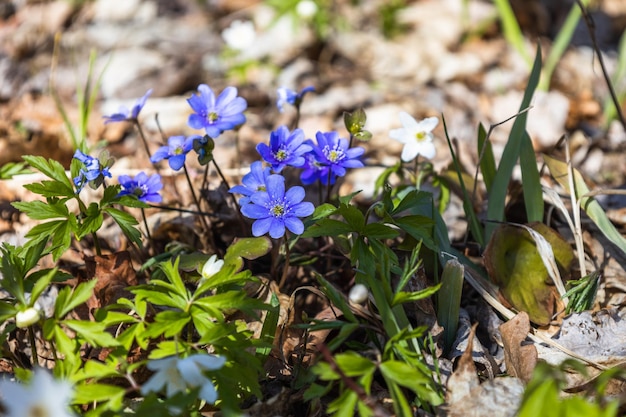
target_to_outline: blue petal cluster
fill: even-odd
[[[317,146],[311,140],[312,153],[306,156],[306,162],[301,177],[302,184],[310,184],[318,180],[323,184],[334,184],[337,177],[342,177],[346,175],[346,169],[351,168],[359,168],[364,166],[363,162],[359,159],[365,152],[364,148],[360,147],[354,147],[350,148],[348,139],[340,138],[338,132],[332,131],[330,132],[319,132],[316,134]]]
[[[167,158],[170,167],[174,170],[178,171],[182,168],[185,162],[187,153],[193,148],[193,142],[202,138],[198,135],[193,135],[189,137],[181,136],[173,136],[168,139],[168,144],[159,148],[152,156],[150,160],[153,164]]]
[[[153,90],[151,89],[146,92],[144,96],[137,100],[133,107],[130,110],[123,106],[119,108],[118,113],[113,114],[109,116],[102,116],[105,120],[105,124],[113,122],[119,122],[132,120],[136,120],[140,112],[144,106],[148,98],[151,94]]]
[[[243,206],[251,201],[250,197],[256,192],[261,191],[266,191],[266,187],[267,179],[270,175],[270,168],[268,167],[264,168],[261,161],[256,161],[250,165],[250,172],[242,178],[242,185],[238,185],[231,188],[228,192],[241,194],[243,197],[239,200],[239,204]]]
[[[304,132],[300,129],[296,129],[291,132],[286,126],[280,126],[270,134],[270,141],[269,146],[264,143],[259,143],[256,148],[258,152],[265,161],[271,165],[272,169],[275,173],[279,173],[287,166],[300,167],[304,165],[306,161],[303,155],[312,150],[311,146],[305,143],[305,139]]]
[[[122,196],[127,195],[134,196],[144,203],[158,203],[162,201],[162,198],[159,192],[163,187],[160,175],[156,174],[149,176],[142,171],[133,178],[127,175],[119,175],[118,180],[122,188],[118,196]]]
[[[302,101],[304,96],[309,92],[315,91],[315,88],[313,86],[309,86],[302,89],[300,93],[285,87],[281,87],[277,89],[277,103],[276,103],[278,110],[282,113],[286,104],[294,105],[295,106],[299,106]]]
[[[109,169],[112,164],[112,160],[103,163],[97,158],[85,154],[79,150],[76,150],[73,158],[78,160],[85,166],[79,170],[79,175],[72,179],[77,189],[78,194],[88,182],[93,189],[98,188],[104,181],[105,177],[112,178]]]
[[[314,211],[313,203],[303,201],[306,192],[299,186],[294,186],[285,191],[285,180],[282,175],[272,174],[266,179],[266,190],[253,193],[250,197],[250,202],[241,207],[241,211],[245,216],[255,220],[252,226],[252,234],[257,237],[269,233],[271,237],[276,239],[284,236],[286,229],[295,234],[301,234],[304,230],[304,226],[300,218],[311,215]]]
[[[213,138],[217,137],[224,131],[233,129],[247,120],[243,113],[247,107],[247,103],[245,99],[237,96],[238,92],[235,87],[227,87],[216,97],[212,89],[207,84],[200,84],[198,88],[199,95],[193,95],[187,100],[194,112],[188,119],[188,124],[191,128],[198,129],[204,129],[207,135]]]

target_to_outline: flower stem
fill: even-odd
[[[194,202],[197,207],[199,212],[201,213],[201,209],[200,204],[194,189],[188,170],[184,164],[183,166],[184,171],[188,184],[189,188],[191,192]],[[199,215],[199,216],[204,229],[205,233],[209,240],[212,246],[215,248],[215,246],[212,233],[206,220],[203,213]]]
[[[148,143],[140,124],[137,119],[134,119],[133,121],[138,130],[140,136],[144,145],[144,147],[149,158],[149,160],[152,156],[152,155],[149,149]]]
[[[227,180],[223,174],[217,163],[215,159],[211,159],[220,177],[228,190],[231,188]],[[245,235],[245,229],[246,231],[245,224],[246,224],[242,214],[241,214],[240,210],[236,210],[239,218],[242,231]],[[234,207],[238,209],[239,205],[233,193],[228,193],[234,204]],[[208,164],[207,167],[208,169]]]
[[[94,230],[91,234],[94,241],[94,247],[97,255],[100,256],[102,255],[100,246],[99,241],[97,235],[95,231]]]
[[[146,231],[146,235],[150,245],[152,241],[152,240],[149,228],[146,217],[144,208],[141,208],[141,212],[143,221]]]
[[[28,326],[28,330],[29,338],[31,346],[31,355],[33,367],[38,366],[39,366],[36,343],[35,332],[33,326],[31,325],[32,326]]]
[[[286,281],[288,276],[289,264],[290,253],[289,240],[287,236],[287,232],[286,232],[284,237],[285,253],[285,260],[282,274],[281,279],[279,283],[279,288],[281,288],[282,289]]]

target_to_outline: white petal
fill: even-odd
[[[405,129],[409,130],[413,130],[417,129],[419,124],[418,123],[414,118],[407,113],[405,112],[400,112],[399,115],[400,120]]]
[[[419,146],[418,153],[428,159],[432,159],[435,155],[436,154],[436,150],[434,145],[431,140],[427,142],[423,142],[419,144]]]
[[[189,357],[196,365],[204,370],[215,370],[220,369],[224,365],[226,361],[226,357],[207,354],[198,354]]]
[[[214,404],[218,397],[218,395],[213,384],[209,381],[202,388],[199,394],[199,397],[204,400],[208,403],[210,404]]]
[[[429,117],[419,122],[419,126],[418,130],[425,132],[430,132],[438,125],[439,121],[437,117]]]
[[[407,137],[409,136],[408,131],[404,128],[397,128],[399,129],[394,129],[389,132],[389,136],[393,139],[394,139],[402,143],[407,143],[408,139]]]
[[[419,146],[417,142],[414,141],[406,143],[402,151],[401,157],[402,161],[407,162],[411,161],[412,160],[418,155],[419,151]]]

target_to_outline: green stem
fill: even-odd
[[[149,228],[146,217],[144,208],[141,208],[141,212],[143,221],[146,231],[146,235],[150,245],[152,241],[152,240]]]
[[[191,192],[194,202],[197,207],[199,212],[201,213],[201,209],[200,204],[194,189],[188,170],[184,164],[183,166],[184,171],[188,184],[189,188]],[[209,226],[205,218],[202,214],[199,216],[204,229],[207,236],[212,236]],[[212,242],[212,237],[211,240]]]
[[[100,246],[99,241],[97,235],[95,231],[94,230],[91,234],[94,241],[94,247],[97,255],[100,256],[102,255]]]
[[[28,327],[28,330],[29,338],[31,346],[31,355],[33,367],[38,366],[39,366],[36,343],[35,332],[33,327],[32,325]]]
[[[286,281],[288,276],[289,264],[290,253],[289,240],[287,237],[287,232],[286,232],[284,237],[285,253],[285,259],[283,271],[280,282],[278,287],[282,289]]]
[[[142,140],[145,150],[147,154],[150,159],[152,158],[152,155],[149,149],[148,143],[140,124],[137,119],[134,119],[133,122],[137,128],[140,136]]]

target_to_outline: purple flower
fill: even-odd
[[[316,137],[318,144],[313,149],[315,153],[315,160],[320,166],[318,175],[323,184],[327,184],[330,178],[330,184],[334,184],[337,177],[341,177],[345,176],[347,168],[357,168],[365,166],[358,158],[366,151],[361,147],[357,147],[349,148],[349,141],[344,138],[340,138],[338,132],[332,131],[327,133],[317,132]]]
[[[247,107],[247,103],[245,99],[237,96],[237,89],[234,87],[227,87],[216,98],[211,88],[208,85],[202,84],[198,86],[199,95],[193,95],[187,100],[195,113],[190,115],[188,121],[188,125],[195,129],[205,129],[205,131],[210,137],[215,138],[219,136],[223,131],[232,129],[239,125],[244,123],[246,119],[243,112]]]
[[[284,112],[284,104],[290,104],[298,107],[302,101],[305,94],[315,91],[315,88],[312,86],[308,86],[303,89],[300,93],[285,87],[281,87],[277,89],[277,107],[280,112]]]
[[[256,148],[258,152],[264,160],[270,164],[274,172],[279,173],[286,166],[300,167],[304,165],[305,161],[304,154],[312,150],[311,146],[304,143],[305,139],[304,132],[300,129],[296,129],[290,133],[286,126],[281,126],[271,133],[269,146],[264,143],[259,143]]]
[[[118,122],[132,120],[136,120],[140,112],[144,106],[148,98],[152,92],[152,88],[146,92],[144,96],[137,100],[131,110],[127,109],[125,106],[121,106],[118,111],[118,113],[113,114],[109,116],[102,116],[105,120],[105,124],[112,122]]]
[[[129,195],[137,197],[141,201],[145,203],[151,202],[158,203],[162,201],[162,198],[159,192],[163,187],[160,175],[154,174],[148,177],[144,172],[141,172],[133,178],[127,175],[119,175],[118,180],[122,187],[122,189],[118,195],[119,196]]]
[[[308,216],[314,212],[314,205],[309,202],[302,202],[305,195],[304,189],[299,186],[292,187],[285,192],[284,176],[273,174],[268,177],[266,182],[267,190],[253,193],[250,198],[251,202],[242,206],[241,211],[245,216],[256,220],[252,226],[252,234],[256,237],[261,236],[268,232],[273,239],[281,238],[285,233],[285,228],[295,234],[301,234],[304,230],[304,226],[300,218]]]
[[[81,191],[84,186],[88,183],[94,189],[98,188],[104,181],[105,177],[111,178],[111,174],[109,170],[113,163],[113,159],[110,159],[107,152],[103,152],[100,159],[84,154],[81,150],[76,150],[73,158],[83,163],[84,167],[79,170],[79,175],[72,179],[77,189],[77,193]]]
[[[266,181],[270,174],[270,167],[263,168],[263,165],[261,161],[256,161],[250,165],[250,172],[245,175],[242,179],[242,185],[238,185],[231,188],[228,192],[242,194],[243,196],[239,201],[240,206],[250,203],[250,196],[257,191],[267,191]]]
[[[315,152],[312,150],[304,155],[305,163],[302,167],[302,172],[300,176],[300,179],[303,185],[309,185],[314,183],[318,181],[322,182],[321,174],[322,175],[326,173],[325,177],[327,178],[328,169],[323,166],[317,159]],[[304,143],[308,143],[312,148],[315,146],[312,140],[308,140]]]
[[[173,136],[168,139],[168,145],[160,147],[151,157],[151,162],[154,163],[161,161],[163,159],[168,159],[169,166],[174,170],[178,171],[184,165],[187,153],[193,148],[193,142],[196,140],[202,138],[198,135],[194,135],[187,138],[184,136]]]

